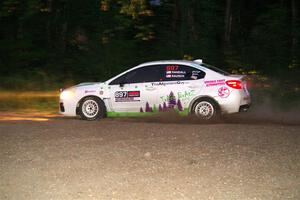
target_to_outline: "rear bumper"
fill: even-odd
[[[248,105],[241,105],[239,109],[239,112],[247,112],[249,110],[250,106],[250,104],[246,104]]]
[[[232,91],[231,95],[227,98],[226,99],[218,98],[219,106],[220,104],[221,112],[224,114],[228,114],[240,112],[245,112],[250,108],[251,104],[251,98],[249,94],[246,94],[241,91]]]

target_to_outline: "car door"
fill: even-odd
[[[204,83],[203,79],[206,73],[197,68],[191,66],[174,64],[164,64],[159,67],[160,81],[149,84],[148,87],[152,88],[155,92],[154,99],[151,103],[157,106],[159,110],[167,110],[170,108],[174,108],[180,111],[184,111],[189,105],[189,104],[193,98],[201,94],[201,90],[203,89]]]
[[[144,112],[145,109],[147,109],[146,106],[147,101],[153,90],[147,90],[147,83],[155,81],[158,77],[158,73],[156,69],[149,66],[144,66],[146,67],[141,67],[134,69],[119,77],[111,81],[109,85],[111,104],[113,111],[118,112]]]

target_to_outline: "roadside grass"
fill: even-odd
[[[59,91],[38,91],[40,92],[32,91],[25,92],[13,91],[0,91],[0,112],[5,112],[10,113],[14,112],[31,113],[33,112],[40,113],[58,114],[59,95]],[[258,110],[265,109],[278,112],[288,112],[292,111],[294,112],[300,109],[300,89],[295,89],[288,87],[285,88],[281,87],[265,87],[261,85],[252,85],[250,92],[252,100],[252,105],[250,110],[255,112]],[[114,117],[120,117],[125,116],[130,117],[143,116],[150,116],[154,113],[118,113],[110,112],[107,116]],[[185,115],[189,112],[187,110],[178,113],[181,115]]]
[[[59,94],[58,92],[52,92],[54,91],[46,92],[14,92],[0,91],[0,111],[3,112],[27,112],[31,111],[40,112],[44,112],[56,114],[58,112]]]
[[[107,116],[110,117],[141,117],[152,116],[155,114],[151,112],[142,112],[144,113],[136,112],[121,112],[123,113],[117,112],[107,112]]]

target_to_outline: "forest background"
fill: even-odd
[[[149,0],[42,0],[1,0],[0,8],[0,91],[50,91],[82,82],[103,81],[131,67],[146,61],[172,59],[185,59],[189,60],[201,58],[206,62],[233,73],[247,74],[250,79],[250,86],[254,90],[266,92],[271,96],[280,100],[299,101],[300,91],[300,49],[299,2],[294,0]]]

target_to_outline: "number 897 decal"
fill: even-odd
[[[140,91],[118,91],[116,92],[115,93],[115,101],[118,102],[131,102],[140,101]]]

